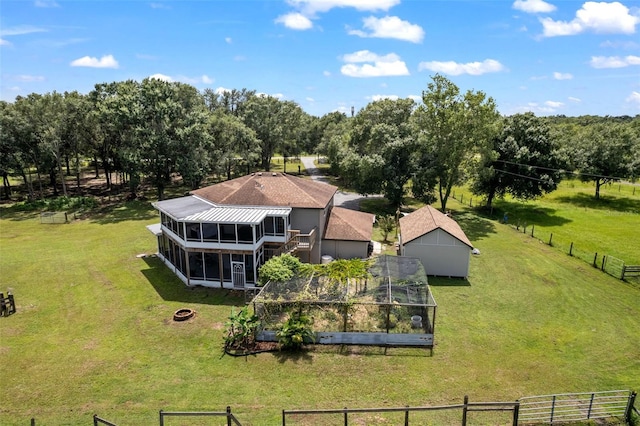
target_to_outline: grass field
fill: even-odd
[[[155,252],[155,239],[144,227],[159,220],[149,203],[131,202],[66,225],[42,225],[36,215],[0,207],[0,291],[12,290],[19,308],[16,314],[0,320],[0,360],[2,383],[0,398],[0,425],[25,425],[33,417],[38,424],[89,424],[94,413],[119,425],[157,424],[158,410],[223,410],[228,404],[244,425],[281,424],[281,409],[438,405],[460,403],[466,393],[472,401],[507,400],[542,394],[640,388],[640,288],[611,277],[497,221],[483,218],[452,200],[456,217],[482,255],[472,258],[469,280],[432,279],[430,283],[438,304],[435,353],[409,349],[347,348],[332,347],[314,348],[297,355],[273,352],[245,358],[222,356],[223,326],[233,306],[243,305],[240,295],[224,290],[187,289],[156,258],[136,256]],[[171,321],[173,313],[184,306],[197,310],[195,319],[180,324]],[[363,415],[361,424],[397,424],[385,417]],[[423,424],[446,424],[450,421],[443,412]],[[630,259],[639,254],[640,245],[622,241],[618,244],[630,246]],[[637,229],[640,216],[631,214],[631,226]],[[594,223],[585,224],[597,234]],[[166,425],[183,424],[174,420]]]

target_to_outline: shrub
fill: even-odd
[[[299,259],[289,254],[285,254],[272,258],[259,268],[259,284],[264,285],[269,281],[284,282],[290,280],[300,268],[302,264]]]
[[[247,307],[245,307],[236,313],[234,309],[228,318],[229,320],[226,324],[227,330],[227,334],[225,338],[225,349],[246,349],[254,341],[260,322],[258,317],[254,314],[250,314]]]
[[[308,316],[300,314],[292,314],[277,332],[276,335],[280,344],[282,345],[282,349],[289,350],[300,350],[305,343],[313,343],[315,340],[311,325],[312,325],[312,320]]]

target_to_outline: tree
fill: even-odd
[[[637,125],[622,123],[598,123],[585,128],[577,137],[574,154],[578,160],[577,162],[581,180],[586,181],[593,181],[595,185],[595,198],[600,199],[600,187],[606,183],[626,178],[637,176],[639,166],[637,157],[640,135]]]
[[[410,119],[414,106],[414,101],[410,99],[383,99],[369,104],[357,114],[352,123],[351,137],[349,141],[349,149],[352,154],[343,155],[340,169],[358,192],[362,194],[368,194],[382,192],[392,205],[396,207],[401,205],[405,192],[405,185],[410,179],[412,170],[411,163],[411,158],[415,145],[415,138],[410,123]]]
[[[468,91],[462,96],[457,86],[441,75],[435,75],[422,95],[423,103],[416,112],[414,121],[420,140],[416,155],[417,168],[414,178],[413,192],[418,198],[432,199],[429,189],[437,186],[442,211],[446,211],[446,205],[453,186],[465,181],[468,171],[473,169],[479,153],[484,151],[496,133],[496,126],[499,117],[494,100],[481,92]]]
[[[298,105],[290,101],[281,101],[274,97],[265,95],[252,96],[246,103],[243,116],[243,120],[247,126],[254,130],[259,141],[261,152],[261,166],[264,170],[269,171],[272,157],[276,151],[285,147],[289,149],[295,145],[300,128],[303,111]]]
[[[200,158],[207,133],[205,129],[206,116],[204,102],[194,87],[181,83],[171,83],[148,77],[140,85],[138,114],[133,154],[129,158],[129,165],[134,172],[141,171],[157,189],[158,199],[163,200],[165,187],[171,182],[172,174],[181,168],[193,170],[195,161],[197,164],[196,168],[201,166]],[[136,164],[136,155],[140,160]]]
[[[490,208],[495,197],[501,198],[507,193],[518,199],[533,199],[556,189],[558,184],[561,180],[564,163],[557,145],[550,135],[550,130],[544,120],[538,118],[532,113],[525,113],[507,117],[503,120],[501,132],[494,138],[492,147],[482,153],[483,160],[473,182],[472,188],[473,194],[486,196],[486,205]]]

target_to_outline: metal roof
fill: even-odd
[[[179,198],[161,201],[154,203],[154,207],[163,212],[168,214],[177,220],[184,221],[202,222],[225,223],[259,224],[268,216],[288,216],[292,209],[289,207],[280,207],[282,208],[270,207],[265,208],[259,207],[221,206],[207,202],[195,196],[187,196]]]

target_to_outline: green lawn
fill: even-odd
[[[494,220],[483,219],[455,204],[456,216],[481,254],[472,258],[469,280],[431,279],[438,306],[434,356],[423,350],[363,348],[318,347],[297,355],[270,353],[244,358],[222,356],[223,325],[233,306],[241,306],[243,298],[226,290],[187,289],[155,258],[136,256],[155,252],[155,239],[144,227],[159,220],[149,203],[132,202],[92,218],[63,225],[40,225],[37,215],[0,207],[0,291],[12,290],[18,305],[18,313],[0,320],[0,363],[2,370],[0,425],[25,425],[33,416],[38,424],[89,424],[94,413],[119,425],[156,424],[159,410],[223,410],[228,404],[244,425],[281,424],[281,409],[438,405],[461,402],[466,393],[472,401],[509,400],[528,395],[640,388],[640,289],[618,280]],[[184,306],[197,310],[195,319],[180,324],[171,321],[173,313]],[[363,416],[365,424],[390,424],[381,417]],[[181,424],[173,419],[168,425]]]

